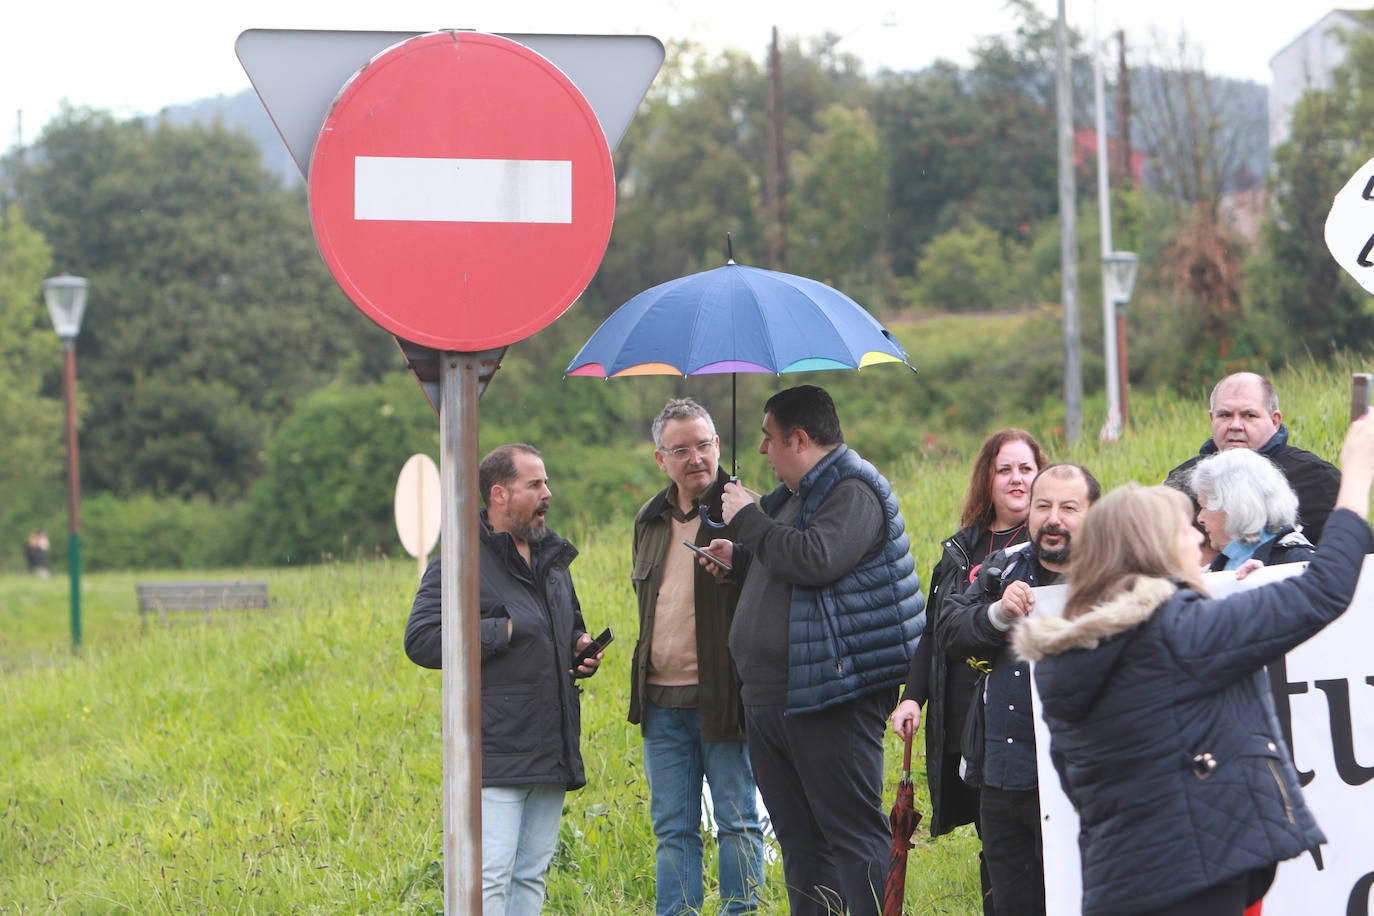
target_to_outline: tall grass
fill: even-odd
[[[399,642],[415,585],[415,565],[374,561],[283,570],[215,572],[268,578],[274,607],[266,612],[222,612],[208,624],[144,625],[137,612],[134,584],[167,574],[101,573],[84,579],[84,652],[74,657],[69,646],[66,579],[0,578],[0,913],[434,913],[442,909],[440,677],[406,661]],[[653,912],[653,845],[637,730],[624,721],[635,618],[628,578],[628,519],[612,519],[600,527],[570,532],[582,552],[573,569],[589,628],[614,627],[620,635],[599,675],[585,683],[583,751],[591,784],[569,797],[549,886],[548,913],[636,914]],[[1043,436],[1052,454],[1088,464],[1108,488],[1129,479],[1155,483],[1208,436],[1202,393],[1187,401],[1168,395],[1135,395],[1130,433],[1117,445],[1088,441],[1065,453],[1044,417],[999,415],[998,422],[1024,425]],[[972,448],[920,444],[889,472],[900,495],[921,570],[934,566],[940,539],[954,528]],[[977,914],[976,838],[964,828],[934,842],[919,830],[908,876],[907,910],[919,914]],[[1295,443],[1334,459],[1344,424],[1349,363],[1295,368],[1277,378]],[[767,873],[766,911],[786,912],[780,867],[774,862]],[[901,754],[891,737],[887,797],[891,799]],[[928,811],[922,772],[917,773],[918,805]]]

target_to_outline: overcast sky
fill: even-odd
[[[785,36],[841,35],[839,48],[860,55],[870,68],[920,69],[940,57],[966,64],[968,50],[980,37],[1007,32],[1015,25],[1001,0],[849,0],[840,4],[766,0],[510,0],[498,4],[427,0],[334,0],[328,4],[295,0],[231,0],[205,4],[151,0],[112,3],[107,0],[17,0],[0,17],[0,149],[35,138],[63,101],[131,116],[208,96],[236,93],[250,85],[233,51],[236,36],[250,28],[428,31],[466,27],[496,33],[651,34],[665,42],[689,38],[715,49],[733,47],[762,59],[775,24]],[[1091,36],[1095,10],[1099,34],[1104,37],[1125,28],[1133,60],[1183,33],[1201,49],[1207,71],[1267,83],[1269,58],[1329,10],[1325,3],[1290,0],[1067,0],[1068,23]],[[1049,16],[1056,15],[1057,0],[1033,0]]]

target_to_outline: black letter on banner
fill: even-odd
[[[1372,250],[1374,250],[1374,235],[1371,235],[1362,248],[1356,258],[1356,263],[1362,267],[1369,267],[1374,266],[1374,262],[1371,262],[1368,257]]]
[[[1296,763],[1297,756],[1293,738],[1290,696],[1308,693],[1307,683],[1291,683],[1287,682],[1286,657],[1282,656],[1269,665],[1267,669],[1276,710],[1284,739]],[[1305,787],[1314,780],[1315,772],[1310,770],[1298,770],[1300,786]]]
[[[1360,249],[1360,253],[1355,255],[1355,262],[1364,268],[1374,268],[1374,261],[1370,261],[1370,251],[1374,249],[1374,235],[1370,235],[1369,242],[1364,243],[1363,249]]]
[[[1348,786],[1360,786],[1374,778],[1374,767],[1361,766],[1355,759],[1353,743],[1353,728],[1348,685],[1346,679],[1334,679],[1314,682],[1316,687],[1326,694],[1329,711],[1329,722],[1332,739],[1332,748],[1339,776]]]
[[[1348,900],[1346,916],[1369,916],[1369,899],[1371,887],[1374,883],[1374,872],[1366,874],[1359,879],[1353,887]]]

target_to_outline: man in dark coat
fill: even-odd
[[[713,501],[718,515],[722,488],[729,478],[719,466],[719,440],[711,415],[699,404],[687,398],[670,400],[652,423],[655,461],[669,479],[668,486],[645,503],[635,519],[632,546],[632,579],[639,611],[639,639],[634,649],[628,721],[642,726],[643,762],[650,789],[650,810],[655,836],[656,916],[679,916],[702,911],[704,900],[702,820],[703,778],[709,784],[718,842],[717,865],[721,915],[730,916],[757,912],[764,873],[764,843],[745,735],[738,676],[727,643],[739,595],[739,582],[714,579],[683,542],[706,545],[713,531],[699,515]]]
[[[782,484],[756,504],[737,482],[724,486],[723,518],[739,526],[735,542],[717,538],[706,548],[745,577],[729,641],[740,674],[751,762],[781,848],[792,916],[816,916],[847,911],[855,916],[873,916],[883,895],[891,838],[882,802],[884,728],[924,626],[924,601],[896,495],[877,469],[847,447],[832,398],[817,386],[801,386],[777,393],[764,406],[762,451]]]
[[[981,784],[980,813],[984,853],[998,916],[1045,916],[1045,899],[1036,749],[1028,664],[1015,659],[1009,644],[1014,623],[1031,611],[1036,600],[1032,588],[1054,584],[1069,570],[1073,537],[1090,505],[1100,496],[1100,485],[1084,467],[1065,463],[1046,465],[1032,483],[1028,523],[1030,542],[995,553],[986,560],[966,592],[949,596],[936,636],[938,650],[953,655],[992,656],[984,691],[982,760],[970,762]]]
[[[543,905],[546,872],[556,846],[565,792],[586,783],[580,751],[580,693],[573,676],[591,676],[600,662],[599,654],[573,670],[573,658],[593,640],[586,630],[568,568],[578,551],[545,525],[551,494],[540,453],[528,444],[500,446],[482,459],[478,486],[486,507],[481,513],[480,570],[483,912],[488,916],[537,916]],[[442,666],[441,560],[436,556],[424,573],[405,631],[405,650],[412,661],[429,669]]]
[[[1299,519],[1303,533],[1311,543],[1318,543],[1327,517],[1331,511],[1340,482],[1340,471],[1329,462],[1312,453],[1288,444],[1289,430],[1282,422],[1277,394],[1268,378],[1245,371],[1224,377],[1213,389],[1209,403],[1212,437],[1202,445],[1199,453],[1170,472],[1169,479],[1191,470],[1197,462],[1224,449],[1245,448],[1256,451],[1268,458],[1282,470],[1299,499]],[[1186,474],[1176,479],[1187,480]]]

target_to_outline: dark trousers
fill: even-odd
[[[1272,865],[1233,878],[1209,887],[1183,900],[1169,906],[1140,913],[1139,916],[1241,916],[1249,906],[1263,897],[1271,884],[1277,867]]]
[[[998,916],[992,889],[991,877],[989,871],[985,852],[981,845],[978,854],[979,862],[980,886],[983,916]],[[974,826],[981,843],[982,835],[981,818],[974,820]]]
[[[979,789],[964,782],[960,773],[962,754],[944,754],[938,765],[941,770],[939,786],[944,799],[941,809],[945,811],[946,825],[952,819],[961,824],[964,818],[970,819],[981,841],[982,835],[980,816],[980,794]],[[979,866],[982,901],[982,913],[986,916],[997,916],[985,854],[980,847],[979,856]]]
[[[745,706],[751,763],[781,849],[792,916],[817,916],[848,911],[856,916],[875,916],[879,912],[890,857],[891,835],[883,805],[883,740],[887,714],[897,701],[896,689],[884,690],[814,713],[784,715],[784,706]]]
[[[1043,872],[1043,851],[1040,827],[1040,810],[1037,790],[1005,790],[984,786],[981,791],[980,806],[983,852],[991,881],[997,916],[1045,916],[1045,894]]]

